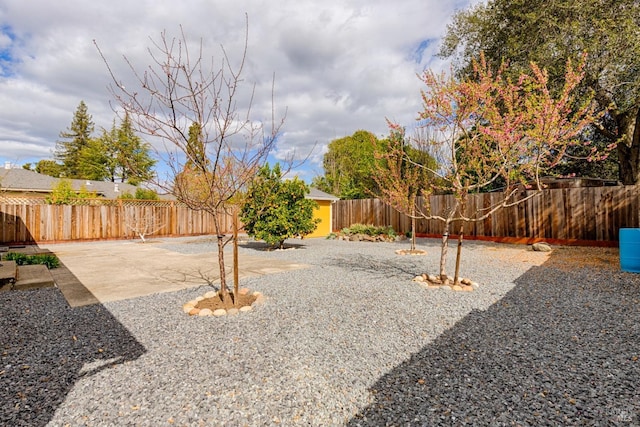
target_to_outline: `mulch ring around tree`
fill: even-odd
[[[245,312],[252,311],[255,306],[264,302],[264,297],[262,293],[257,291],[252,293],[246,288],[241,288],[238,293],[237,299],[233,292],[228,292],[224,299],[221,297],[220,292],[211,291],[188,302],[183,305],[183,311],[191,316],[214,316],[216,317],[228,315],[235,315],[241,312]]]
[[[401,255],[414,255],[412,256],[421,255],[426,255],[427,253],[426,251],[419,249],[400,249],[395,251],[396,254]]]
[[[472,292],[479,287],[479,284],[467,278],[460,278],[458,283],[453,283],[453,277],[448,277],[444,279],[439,276],[424,274],[414,277],[413,281],[419,283],[427,289],[436,289],[457,291]]]

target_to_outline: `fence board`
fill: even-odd
[[[41,199],[21,199],[14,197],[0,199],[0,244],[14,243],[55,242],[77,240],[120,239],[137,238],[137,234],[126,222],[141,220],[149,221],[150,225],[149,229],[155,231],[152,236],[177,236],[215,234],[215,226],[212,215],[202,211],[194,211],[179,203],[162,201],[150,203],[140,203],[120,200],[116,201],[101,200],[84,202],[84,204],[62,205],[45,205]],[[222,212],[221,217],[222,232],[226,234],[232,232],[232,215]]]
[[[616,186],[614,187],[595,187],[552,189],[546,190],[518,205],[498,211],[485,220],[466,225],[464,229],[466,235],[479,237],[503,237],[575,240],[618,241],[618,228],[629,227],[635,228],[640,227],[640,186]],[[378,199],[366,200],[341,200],[336,202],[334,207],[333,230],[337,231],[356,223],[370,224],[380,226],[392,225],[398,232],[404,233],[410,230],[410,220],[404,215],[385,205]],[[466,212],[470,214],[479,209],[486,209],[503,199],[503,193],[470,194]],[[430,206],[432,214],[442,215],[455,204],[455,198],[451,195],[430,196]],[[442,223],[435,220],[419,219],[416,226],[416,232],[424,234],[442,234]],[[454,224],[451,232],[458,232],[459,224]],[[420,198],[419,205],[424,209],[424,201]],[[531,190],[522,195],[532,195]]]

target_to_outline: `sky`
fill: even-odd
[[[284,120],[271,161],[281,160],[292,154],[306,161],[291,172],[308,182],[315,176],[323,174],[322,157],[331,141],[364,129],[382,137],[388,134],[386,118],[404,125],[415,121],[420,107],[421,82],[416,75],[427,69],[448,70],[448,64],[436,56],[440,42],[455,11],[467,8],[472,0],[399,0],[394,2],[373,0],[270,0],[108,0],[1,0],[0,8],[0,165],[10,162],[17,165],[51,159],[60,133],[68,128],[80,101],[85,102],[95,124],[97,137],[102,128],[110,128],[118,112],[109,89],[110,76],[94,42],[98,45],[116,75],[126,74],[124,56],[141,69],[150,63],[148,49],[164,30],[170,35],[178,35],[181,27],[189,41],[202,40],[205,58],[220,58],[222,45],[233,63],[240,59],[245,31],[248,27],[248,50],[243,82],[256,87],[252,113],[253,120],[268,121],[271,115],[272,87],[275,116]],[[238,99],[241,108],[248,100]]]

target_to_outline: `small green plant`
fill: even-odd
[[[60,266],[60,261],[55,255],[51,254],[47,254],[27,255],[22,253],[14,252],[10,252],[5,255],[4,259],[8,261],[15,261],[17,265],[46,265],[48,269],[52,269]]]
[[[14,261],[18,265],[24,265],[28,264],[28,256],[25,254],[13,252],[10,252],[5,255],[4,259],[8,261]]]
[[[130,200],[134,199],[141,200],[159,200],[159,196],[154,190],[150,189],[141,188],[137,188],[134,196],[129,192],[122,193],[117,199],[125,199]]]
[[[52,187],[52,191],[45,199],[46,203],[50,204],[61,205],[72,204],[74,200],[81,199],[96,198],[97,196],[95,191],[89,192],[83,184],[79,191],[74,190],[71,180],[65,179],[61,179]]]
[[[360,224],[352,224],[350,227],[341,229],[341,234],[349,236],[350,235],[355,235],[359,234],[371,236],[380,236],[382,235],[391,237],[395,237],[397,234],[394,229],[390,226],[379,226]]]
[[[60,265],[60,261],[55,255],[51,254],[40,254],[36,255],[32,255],[30,258],[30,264],[39,264],[47,266],[48,269],[58,268]]]

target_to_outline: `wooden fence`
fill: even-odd
[[[75,205],[50,205],[44,203],[44,199],[2,197],[0,201],[0,244],[38,242],[57,242],[78,240],[129,239],[138,237],[134,229],[144,224],[156,236],[181,236],[215,234],[212,216],[204,212],[191,210],[181,203],[167,201],[91,200]],[[465,224],[464,232],[468,237],[507,238],[616,242],[620,227],[640,227],[640,186],[616,186],[556,189],[546,190],[539,195],[521,204],[498,211],[485,220]],[[376,199],[336,201],[333,208],[333,230],[338,230],[356,223],[390,226],[400,232],[410,231],[410,219]],[[467,213],[493,205],[502,199],[502,193],[487,193],[470,196]],[[418,220],[416,230],[419,234],[438,235],[442,233],[442,223],[437,220]],[[432,213],[440,213],[453,204],[453,196],[431,196]],[[223,214],[224,233],[232,232],[232,216]],[[452,232],[460,227],[455,223]]]
[[[55,205],[45,204],[43,200],[33,198],[29,199],[3,198],[0,202],[0,243],[6,244],[13,243],[56,242],[84,240],[117,239],[128,239],[138,237],[136,230],[146,228],[150,235],[157,236],[178,236],[216,234],[212,215],[202,211],[194,211],[179,203],[163,201],[147,202],[122,200],[112,201],[98,199],[71,205]],[[232,228],[232,215],[222,214],[222,221],[225,233],[230,232]]]
[[[464,231],[466,236],[484,238],[518,238],[575,241],[595,241],[610,242],[617,241],[619,229],[625,227],[640,227],[640,186],[615,186],[607,187],[566,188],[545,190],[540,194],[518,205],[500,210],[485,220],[465,224]],[[396,231],[405,232],[410,230],[410,219],[376,199],[342,200],[335,203],[333,213],[333,229],[338,230],[356,223],[371,224],[379,226],[392,226]],[[468,215],[480,208],[491,206],[503,198],[502,192],[471,195],[467,210]],[[416,230],[418,234],[437,235],[442,233],[442,221],[421,219],[417,223]],[[449,206],[453,205],[454,199],[452,195],[431,196],[431,213],[440,214]],[[452,232],[459,229],[459,225],[454,225]]]

